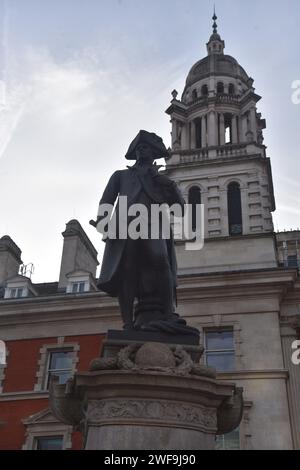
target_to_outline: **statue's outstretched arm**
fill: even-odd
[[[114,204],[115,201],[119,193],[120,189],[120,171],[116,171],[111,177],[104,191],[101,199],[99,204]]]
[[[109,204],[114,205],[116,199],[119,193],[120,189],[120,171],[116,171],[111,177],[104,191],[100,201],[99,206],[102,204]],[[97,216],[97,217],[96,221],[90,220],[90,224],[97,228],[97,226],[98,222],[105,216]]]

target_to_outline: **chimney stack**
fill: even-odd
[[[98,253],[91,242],[80,224],[77,220],[71,220],[66,225],[66,230],[62,233],[64,240],[58,288],[61,289],[65,289],[68,283],[67,274],[76,270],[83,270],[88,271],[95,277],[98,264],[97,255]]]
[[[4,282],[8,279],[14,276],[18,275],[19,269],[22,263],[21,256],[21,251],[20,249],[9,236],[5,235],[0,240],[0,283]]]

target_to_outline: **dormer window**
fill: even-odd
[[[89,289],[84,288],[86,287],[85,284],[87,284],[83,281],[79,282],[72,282],[72,293],[80,293],[85,291]]]
[[[14,277],[7,280],[4,297],[4,299],[16,299],[28,297],[32,297],[38,295],[35,287],[31,281],[29,277],[18,275]]]
[[[10,289],[10,293],[9,297],[12,298],[19,298],[23,297],[23,293],[24,289],[22,288],[12,288]]]
[[[90,272],[83,270],[76,270],[66,275],[68,282],[66,290],[66,293],[71,294],[80,294],[88,292],[98,290],[94,279]]]

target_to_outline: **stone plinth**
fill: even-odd
[[[64,422],[78,426],[85,434],[85,449],[128,450],[152,449],[179,450],[213,449],[216,434],[230,431],[240,424],[242,409],[242,400],[240,391],[235,389],[235,385],[216,380],[214,370],[194,363],[188,353],[181,347],[177,347],[174,352],[168,345],[157,343],[147,343],[141,346],[132,344],[120,350],[116,357],[96,358],[91,364],[89,372],[76,374],[73,380],[65,386],[53,384],[50,395],[53,413]]]

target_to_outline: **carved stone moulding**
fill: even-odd
[[[90,400],[86,414],[86,418],[91,426],[109,424],[121,425],[124,424],[136,424],[149,426],[180,427],[186,429],[192,429],[204,432],[215,434],[217,430],[217,418],[215,409],[193,404],[187,404],[165,400],[147,400],[137,399],[133,400],[112,399],[108,400]]]

